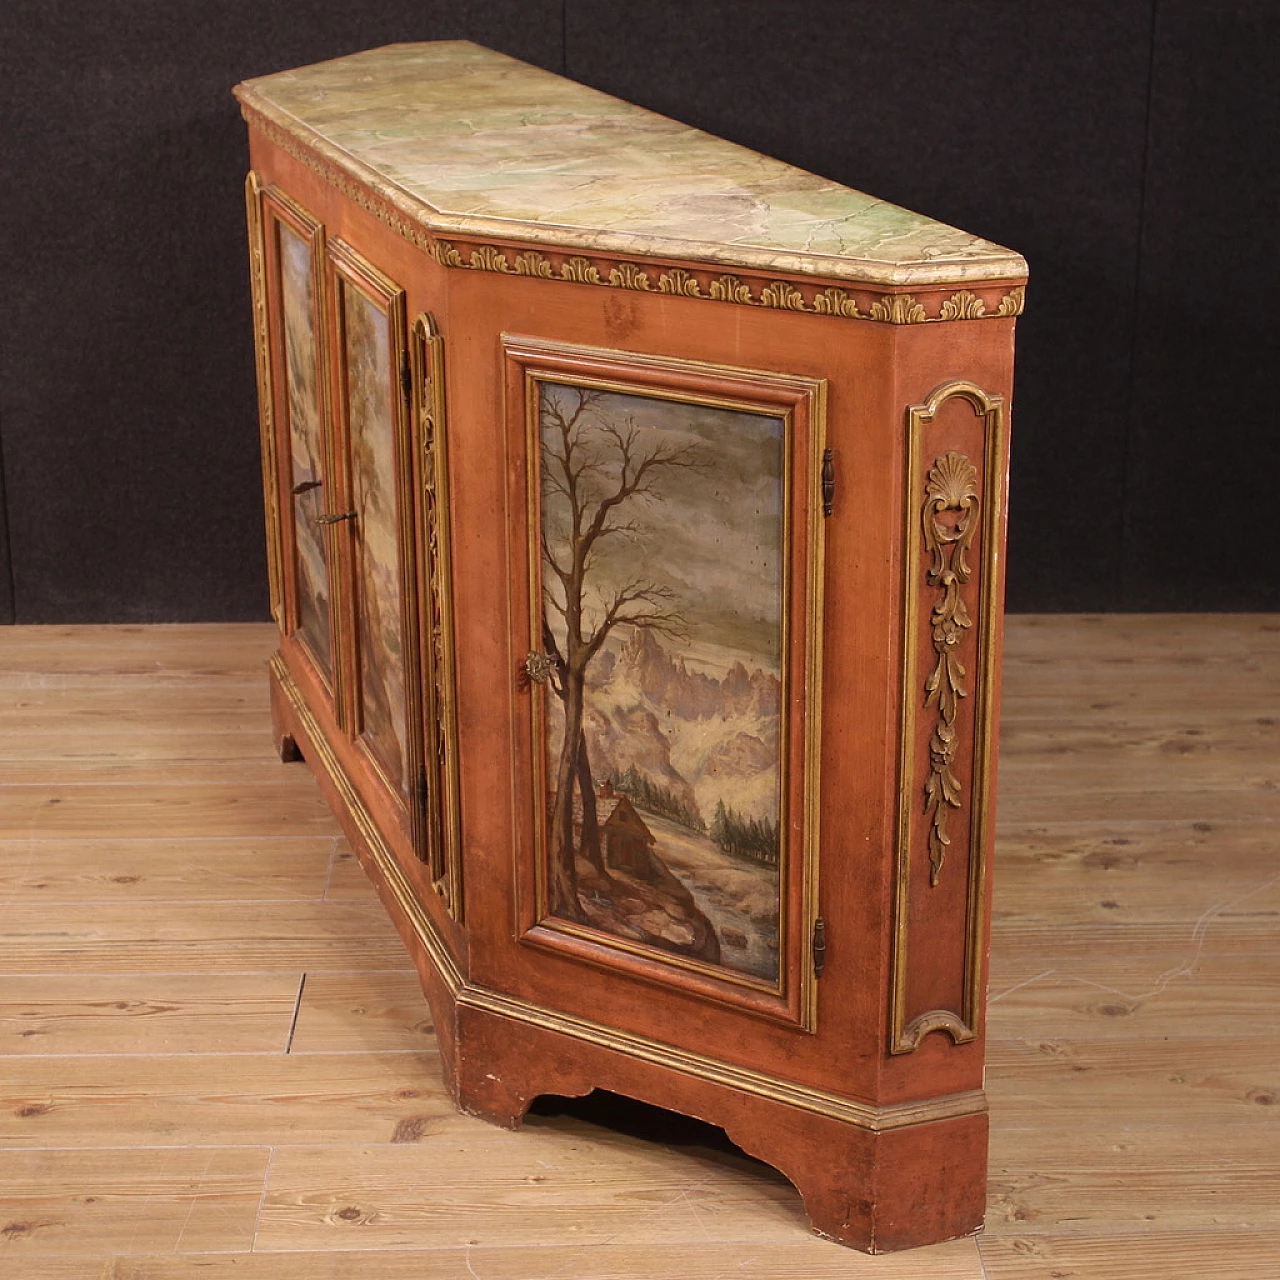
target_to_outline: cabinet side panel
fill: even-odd
[[[353,734],[349,705],[356,699],[353,610],[355,555],[352,519],[323,526],[335,556],[334,609],[341,621],[337,629],[348,678],[341,692],[324,687],[303,647],[287,636],[281,646],[294,686],[316,722],[311,734],[325,739],[325,771],[341,775],[340,795],[356,796],[379,829],[379,840],[369,842],[367,866],[378,885],[398,896],[411,893],[417,898],[416,919],[430,918],[436,948],[445,947],[452,972],[465,971],[467,942],[422,859],[423,836],[417,817],[421,792],[421,735],[410,728],[421,721],[419,674],[421,670],[418,617],[417,495],[421,477],[414,460],[414,432],[405,377],[406,316],[430,310],[444,329],[448,326],[447,274],[418,244],[409,241],[306,163],[302,153],[286,151],[251,127],[250,140],[254,170],[268,189],[313,214],[326,234],[321,258],[340,256],[348,273],[393,316],[394,353],[385,371],[399,400],[395,410],[398,543],[405,554],[395,562],[403,625],[400,642],[409,667],[404,736],[395,739],[412,764],[404,776],[405,789],[390,789],[385,772]],[[330,334],[324,356],[334,446],[333,491],[321,514],[341,516],[351,509],[343,429],[344,404],[337,334]],[[335,329],[338,309],[333,295],[333,269],[322,285],[331,330]],[[283,473],[287,444],[279,440],[277,447]],[[419,926],[397,915],[403,930],[416,930]],[[433,950],[414,947],[420,961]],[[282,506],[290,499],[282,477]]]
[[[1010,321],[994,321],[906,339],[899,364],[903,441],[901,478],[903,542],[900,759],[888,1050],[895,1058],[888,1077],[924,1083],[946,1062],[981,1064],[989,922],[989,889],[998,706],[1012,334]]]

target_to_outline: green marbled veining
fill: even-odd
[[[245,103],[329,154],[440,234],[500,235],[563,248],[658,256],[886,284],[941,284],[1022,278],[1027,268],[1017,253],[466,41],[391,46],[246,82],[238,91]]]

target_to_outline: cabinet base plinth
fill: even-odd
[[[741,1149],[779,1170],[798,1189],[811,1225],[816,1234],[869,1253],[889,1252],[971,1235],[982,1227],[985,1204],[988,1121],[984,1112],[877,1132],[785,1103],[750,1095],[541,1028],[478,1009],[458,1009],[457,1104],[461,1110],[509,1129],[519,1126],[530,1103],[542,1093],[582,1097],[598,1087],[719,1125]]]

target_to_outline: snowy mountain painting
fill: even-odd
[[[772,982],[778,977],[782,811],[780,790],[783,618],[783,420],[777,416],[659,397],[542,381],[540,394],[543,645],[553,661],[546,699],[547,871],[551,914],[628,941]]]

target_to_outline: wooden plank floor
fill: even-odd
[[[690,1123],[666,1120],[656,1140],[636,1134],[650,1122],[622,1110],[606,1128],[581,1113],[537,1115],[516,1135],[455,1114],[441,1086],[429,1017],[404,953],[303,766],[280,766],[271,755],[264,667],[272,632],[262,625],[0,629],[0,1280],[537,1280],[918,1278],[922,1280],[1267,1280],[1280,1270],[1280,618],[1262,617],[1014,617],[1009,623],[991,995],[992,1182],[987,1231],[976,1239],[874,1259],[811,1238],[791,1186]]]

